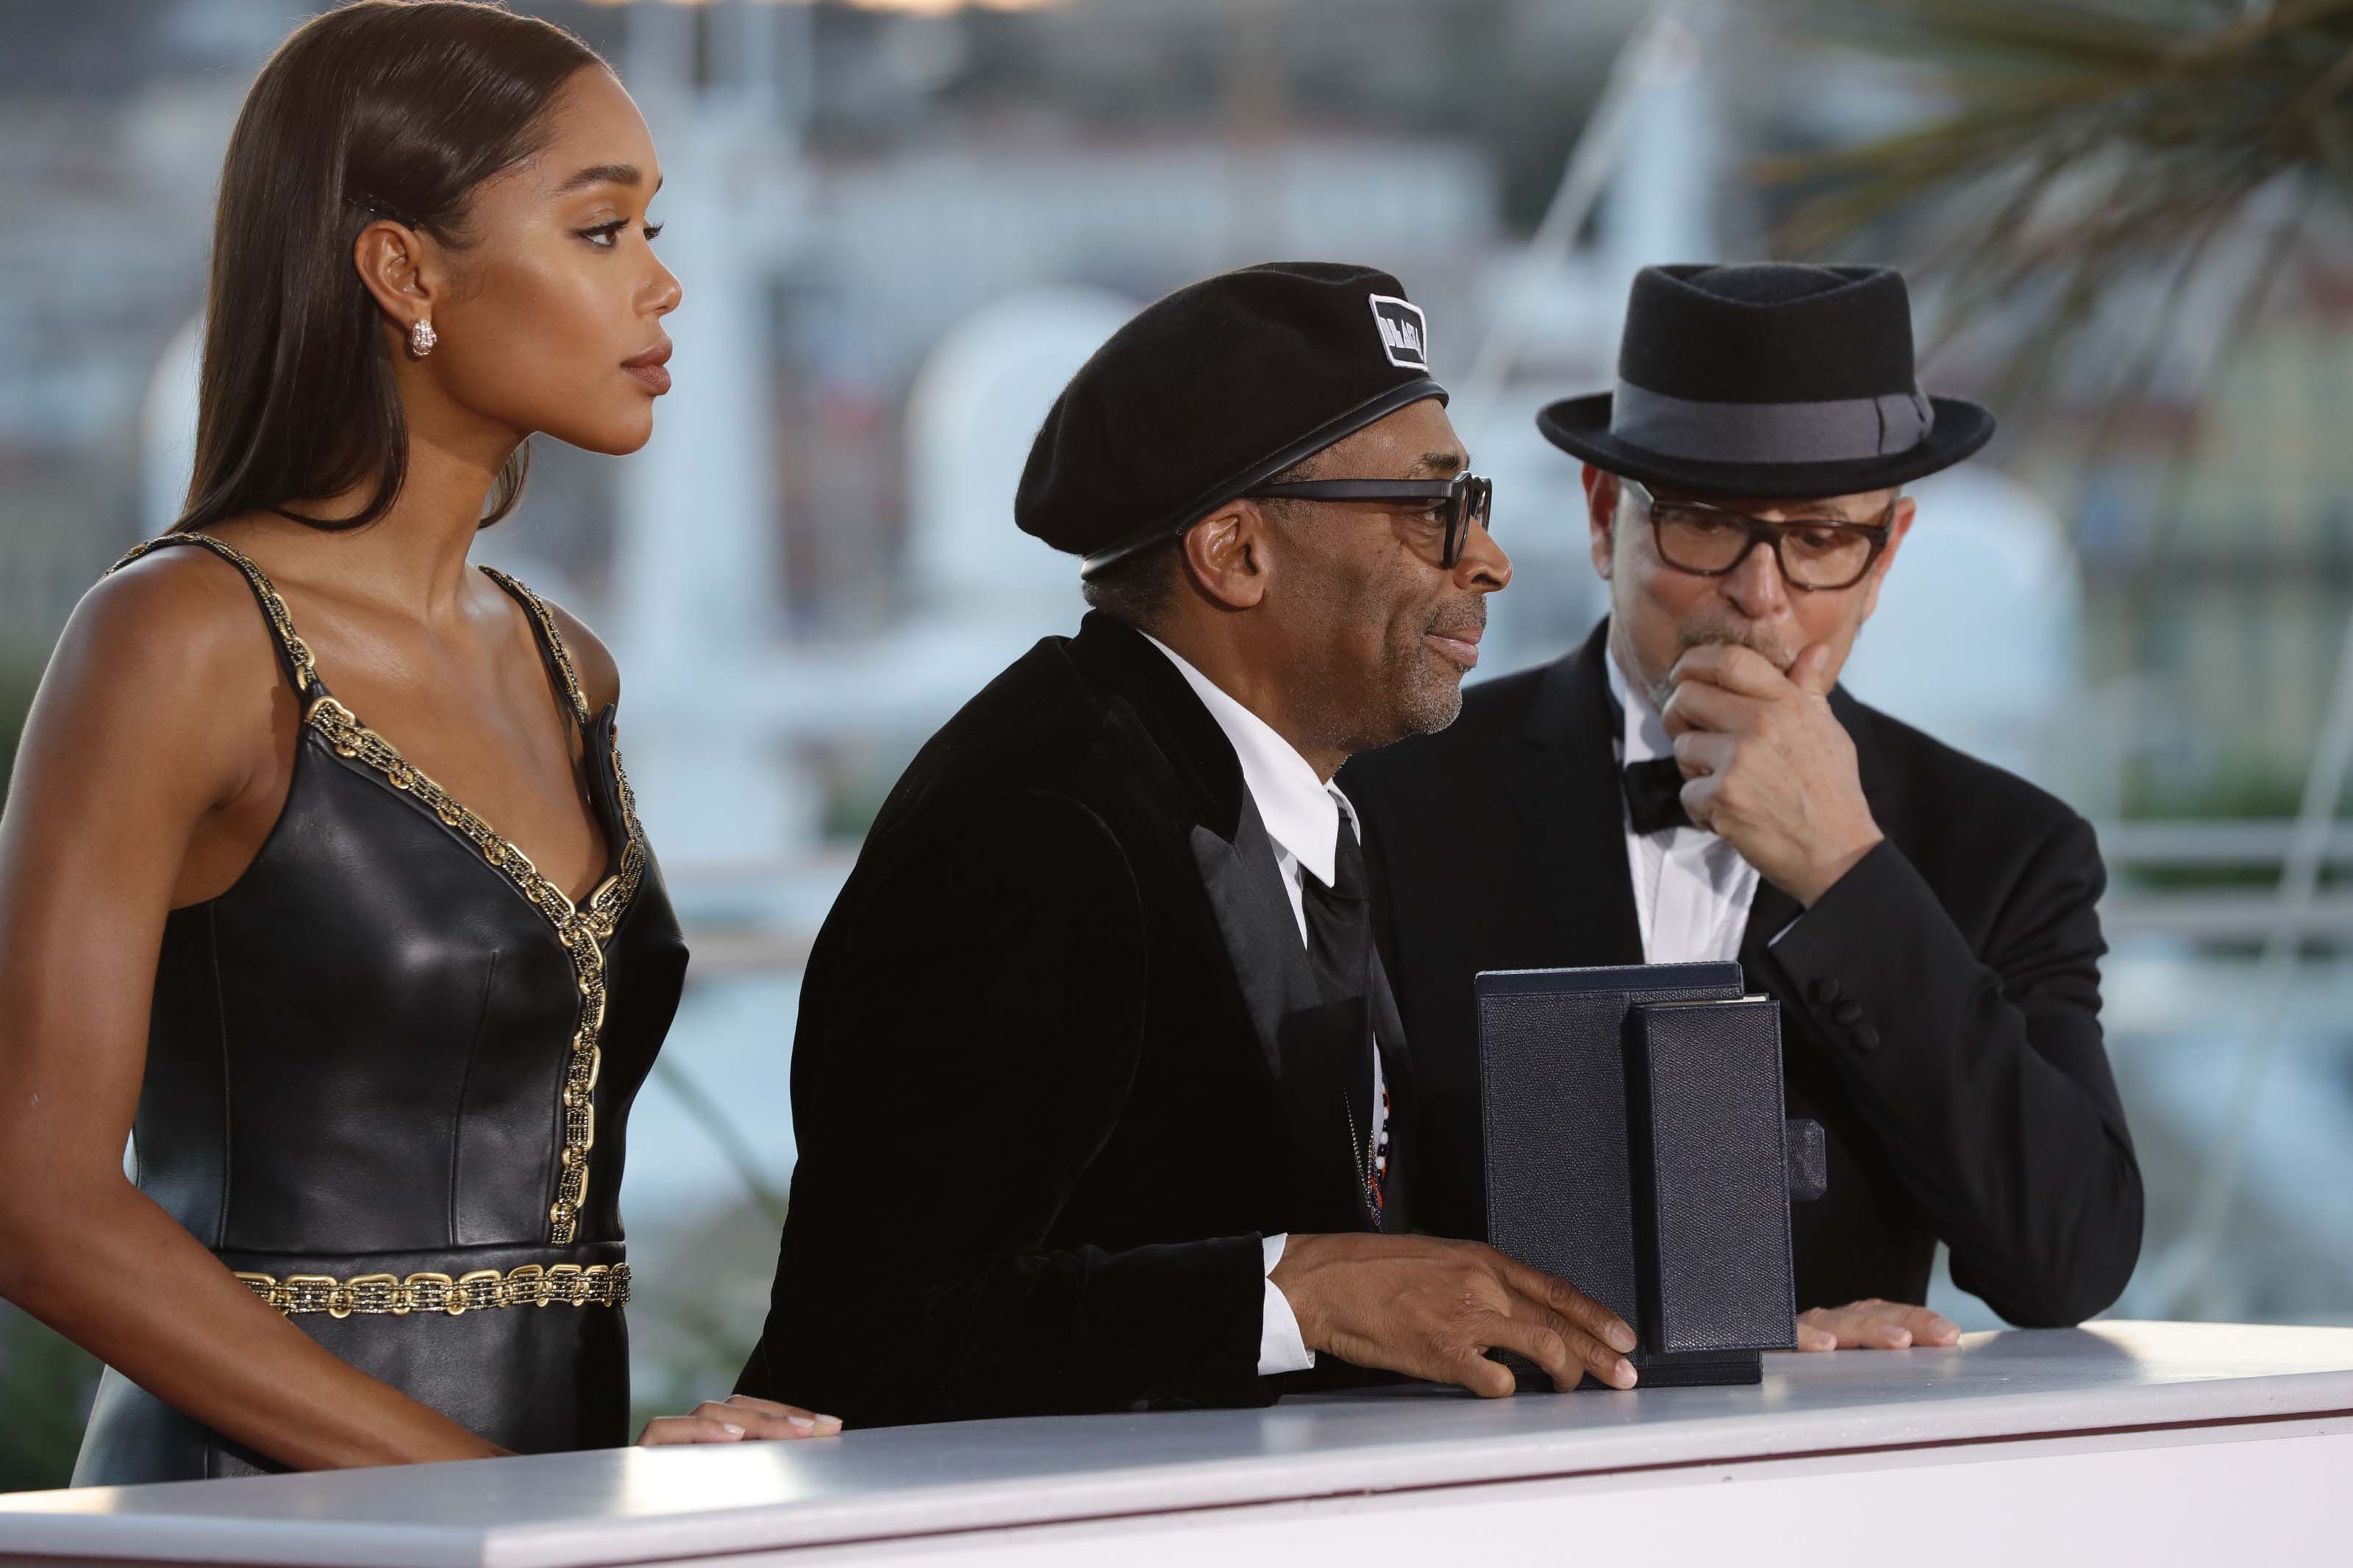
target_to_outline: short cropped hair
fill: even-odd
[[[1082,595],[1091,607],[1140,630],[1148,631],[1174,601],[1183,571],[1180,534],[1166,538],[1082,580]],[[1314,478],[1318,453],[1270,477],[1265,483],[1289,483]],[[1296,503],[1277,500],[1260,503],[1273,511]]]

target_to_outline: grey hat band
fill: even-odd
[[[1691,400],[1654,392],[1620,379],[1610,407],[1609,433],[1626,443],[1662,456],[1694,461],[1757,464],[1808,464],[1850,462],[1904,452],[1926,440],[1934,426],[1934,406],[1916,387],[1907,394],[1813,402],[1755,404]]]

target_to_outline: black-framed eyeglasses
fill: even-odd
[[[1466,472],[1443,479],[1347,479],[1293,481],[1263,485],[1244,493],[1250,499],[1285,499],[1333,501],[1423,501],[1443,503],[1433,509],[1433,521],[1443,522],[1444,542],[1440,567],[1450,572],[1459,563],[1472,523],[1488,528],[1493,484],[1490,479]]]
[[[1769,544],[1785,584],[1801,591],[1832,591],[1851,587],[1862,579],[1887,544],[1899,491],[1876,522],[1858,522],[1848,519],[1803,517],[1777,521],[1703,502],[1659,500],[1641,483],[1620,477],[1619,483],[1639,499],[1649,520],[1658,554],[1669,567],[1696,575],[1725,576],[1736,570],[1760,542]]]

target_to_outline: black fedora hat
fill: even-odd
[[[1916,385],[1908,292],[1899,272],[1874,267],[1757,263],[1646,267],[1631,286],[1615,391],[1555,402],[1537,414],[1537,426],[1553,444],[1610,473],[1689,491],[1774,498],[1826,497],[1891,488],[1956,464],[1985,445],[1996,425],[1989,411],[1968,401],[1925,395]]]

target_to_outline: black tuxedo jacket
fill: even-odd
[[[2018,1325],[2071,1325],[2112,1305],[2131,1274],[2141,1239],[2143,1189],[2097,1023],[2102,866],[2090,826],[2051,795],[1863,705],[1837,689],[1831,706],[1857,746],[1862,785],[1885,839],[1780,937],[1801,906],[1770,882],[1760,882],[1739,956],[1748,984],[1783,1002],[1788,1114],[1817,1120],[1828,1131],[1829,1195],[1792,1210],[1799,1307],[1839,1305],[1865,1297],[1922,1301],[1938,1238],[1949,1244],[1954,1279]],[[1387,954],[1415,1058],[1423,1142],[1416,1176],[1419,1226],[1451,1236],[1484,1236],[1473,976],[1480,970],[1638,963],[1643,959],[1627,857],[1607,675],[1606,620],[1580,649],[1551,665],[1472,688],[1452,727],[1353,761],[1339,781],[1364,814]]]
[[[1274,856],[1229,743],[1175,667],[1132,628],[1091,614],[1076,637],[1045,639],[982,691],[927,744],[890,795],[817,942],[806,974],[791,1072],[798,1155],[770,1313],[737,1388],[871,1425],[1115,1408],[1146,1401],[1266,1403],[1286,1380],[1258,1378],[1265,1234],[1371,1228],[1348,1133],[1345,1063],[1362,1064],[1362,1036],[1345,1037],[1322,1005]],[[1377,1005],[1399,1146],[1411,1078],[1394,1010]]]

